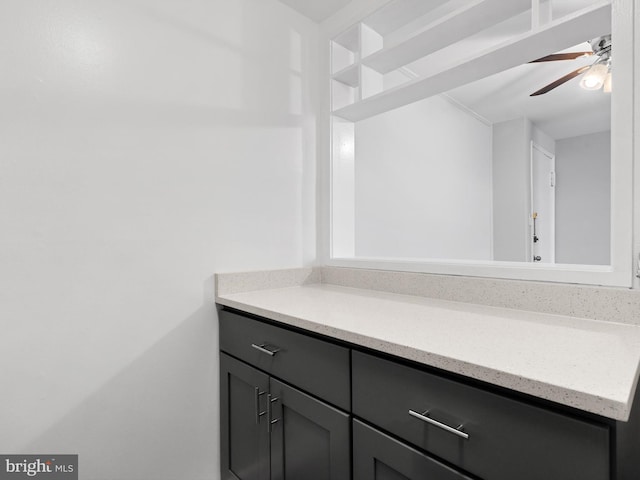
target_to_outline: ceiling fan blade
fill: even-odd
[[[588,65],[579,68],[569,73],[553,82],[531,94],[530,96],[536,96],[544,94],[552,90],[568,81],[581,74],[587,70],[592,66]]]
[[[594,53],[590,51],[584,51],[582,52],[573,52],[553,54],[530,61],[529,63],[534,63],[554,61],[565,60],[571,60],[585,56],[590,56]]]

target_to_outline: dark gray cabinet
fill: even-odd
[[[610,459],[610,431],[606,425],[594,423],[535,406],[373,355],[353,351],[353,414],[453,464],[482,478],[494,480],[526,480],[555,479],[604,480],[609,479]]]
[[[325,397],[340,404],[350,405],[349,349],[305,336],[229,312],[221,312],[220,320],[221,410],[221,467],[223,480],[278,480],[293,479],[318,480],[347,480],[351,478],[351,446],[350,415],[326,402]],[[285,382],[296,380],[321,399]],[[239,356],[241,360],[223,352]]]
[[[429,457],[423,453],[355,419],[353,425],[353,480],[470,480],[470,478],[443,464]]]
[[[349,415],[275,379],[271,379],[270,385],[271,399],[276,401],[272,404],[273,419],[276,423],[272,425],[271,442],[271,478],[275,480],[296,479],[313,480],[350,479],[350,419]]]
[[[266,405],[266,393],[269,389],[269,376],[224,354],[220,354],[221,417],[221,467],[223,480],[231,479],[250,480],[268,480],[270,463],[269,434],[263,412]]]
[[[350,349],[260,321],[222,309],[219,313],[220,335],[220,349],[280,379],[345,410],[350,410]]]
[[[362,348],[322,338],[234,311],[220,310],[221,416],[222,480],[251,480],[369,480],[638,480],[640,476],[640,413],[634,408],[629,422],[618,422],[503,391],[374,352],[364,353]]]

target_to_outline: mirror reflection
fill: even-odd
[[[609,24],[599,36],[533,61],[390,111],[354,123],[353,145],[344,142],[338,148],[349,148],[354,162],[352,178],[353,186],[353,232],[354,257],[436,259],[610,265],[611,177],[611,109],[613,53]],[[396,76],[426,76],[449,61],[447,57],[459,58],[469,43],[460,42],[412,63]]]

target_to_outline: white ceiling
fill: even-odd
[[[611,119],[611,95],[601,91],[586,91],[579,86],[580,77],[575,78],[547,93],[536,97],[528,96],[533,92],[583,65],[593,63],[593,58],[588,57],[574,60],[522,65],[448,92],[450,96],[492,123],[496,123],[526,116],[539,128],[557,140],[609,130]],[[588,44],[583,44],[571,50],[578,51],[588,50]]]
[[[351,0],[279,0],[283,3],[289,6],[305,16],[318,23],[326,19],[351,2]]]
[[[534,97],[528,95],[583,65],[589,65],[595,61],[594,57],[585,57],[572,60],[522,65],[447,92],[451,98],[492,123],[496,123],[522,117],[528,118],[542,130],[553,138],[558,139],[594,133],[610,129],[611,107],[611,95],[598,91],[587,91],[579,87],[580,77],[576,77],[546,94]],[[451,63],[523,32],[528,28],[528,15],[520,15],[439,51],[409,65],[409,69],[420,76],[428,76],[431,72],[444,68]],[[592,48],[585,42],[562,51],[588,51]],[[602,34],[610,33],[610,26],[603,25]]]

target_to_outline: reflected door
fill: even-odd
[[[555,156],[532,141],[531,146],[531,190],[532,194],[531,203],[532,207],[531,220],[532,262],[555,263]]]

